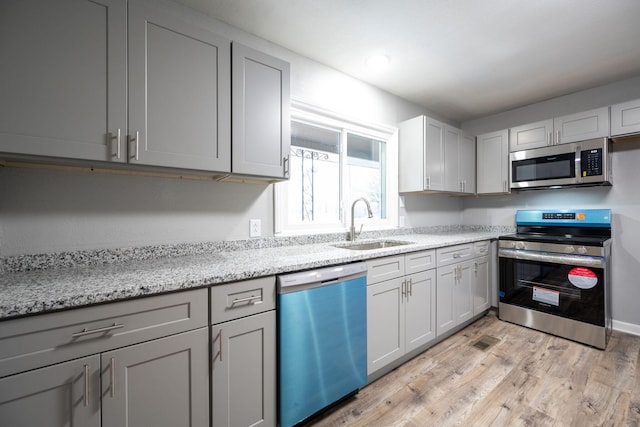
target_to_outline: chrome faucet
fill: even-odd
[[[358,198],[352,203],[351,210],[351,224],[349,236],[349,241],[355,241],[358,235],[361,233],[363,224],[361,224],[360,231],[356,232],[354,224],[354,210],[355,206],[358,201],[363,201],[366,205],[368,213],[368,218],[372,218],[373,214],[371,209],[370,204],[365,198]]]

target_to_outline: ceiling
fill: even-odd
[[[640,74],[640,0],[177,0],[182,4],[341,71],[422,106],[449,119],[461,122],[622,79]],[[374,71],[366,67],[366,59],[371,55],[381,53],[390,57],[391,63],[383,70]]]

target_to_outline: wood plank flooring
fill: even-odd
[[[491,314],[481,319],[407,363],[364,388],[354,397],[306,424],[313,427],[336,426],[406,426],[410,427],[439,426],[640,426],[640,337],[614,331],[605,351],[501,321]],[[483,351],[471,345],[484,335],[496,337],[499,342]]]

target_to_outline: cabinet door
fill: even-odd
[[[450,266],[440,267],[437,270],[436,293],[436,334],[439,336],[456,326],[456,317],[454,309],[454,301],[455,289],[457,278],[457,265],[448,265]]]
[[[3,63],[0,71],[0,152],[94,160],[115,160],[118,152],[124,160],[123,146],[118,150],[116,140],[109,139],[109,133],[126,132],[126,59],[126,2],[122,0],[99,0],[93,1],[61,0],[53,2],[46,0],[3,0],[0,4],[0,57]]]
[[[426,190],[426,178],[425,167],[426,163],[425,150],[425,144],[426,116],[419,116],[408,120],[404,121],[399,124],[398,159],[398,180],[399,192],[416,192]]]
[[[404,314],[403,287],[404,278],[398,278],[367,286],[367,355],[368,375],[404,355],[405,318]]]
[[[102,427],[144,427],[148,426],[161,427],[187,426],[192,427],[209,425],[209,379],[208,356],[209,351],[207,327],[123,348],[102,354],[101,358],[102,370]]]
[[[508,130],[503,130],[499,131],[477,136],[477,194],[485,194],[508,193],[510,189],[509,180],[509,143]]]
[[[553,144],[553,119],[547,120],[520,126],[511,128],[509,137],[510,151],[513,152],[533,148],[541,147]]]
[[[473,296],[472,281],[473,265],[472,261],[466,261],[458,264],[458,274],[454,292],[454,299],[456,323],[457,325],[469,320],[473,317]]]
[[[234,41],[232,49],[232,173],[279,178],[288,178],[290,142],[290,65],[286,62],[240,44]]]
[[[618,104],[611,106],[611,136],[618,136],[640,132],[640,99]]]
[[[442,166],[444,174],[444,190],[450,192],[462,192],[462,187],[459,170],[460,148],[460,130],[445,125],[444,136],[445,134],[443,164]]]
[[[445,152],[445,130],[447,126],[443,123],[434,120],[427,117],[426,119],[424,161],[424,189],[427,190],[445,191],[445,172],[444,168]]]
[[[467,134],[461,133],[459,143],[459,178],[462,183],[462,192],[466,194],[476,194],[476,160],[475,139]]]
[[[554,119],[555,141],[556,144],[561,144],[609,136],[610,127],[609,124],[609,107],[601,108],[578,113],[560,117]]]
[[[473,262],[473,274],[472,278],[473,282],[473,314],[474,316],[490,308],[491,303],[489,287],[490,281],[489,256],[484,256],[475,259]]]
[[[68,427],[76,426],[91,427],[100,427],[100,358],[96,355],[30,371],[0,379],[0,423],[5,426],[35,426]]]
[[[405,354],[427,343],[436,337],[436,312],[435,308],[436,280],[435,269],[407,276],[405,280],[406,303],[405,306]]]
[[[211,393],[212,427],[233,426],[276,426],[276,319],[275,310],[264,313],[220,324],[213,327],[211,332],[212,352],[212,389]]]
[[[183,21],[176,15],[142,0],[129,0],[129,122],[129,163],[223,172],[230,172],[230,41],[194,24]]]

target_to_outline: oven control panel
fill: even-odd
[[[573,212],[571,213],[553,212],[555,213],[543,213],[542,215],[542,219],[545,220],[554,220],[567,219],[571,219],[575,220],[576,218],[576,213]]]

